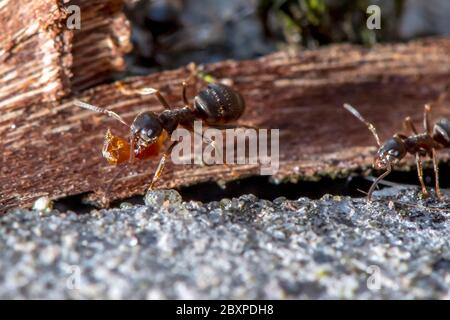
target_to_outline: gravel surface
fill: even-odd
[[[438,203],[433,200],[421,201],[415,189],[385,189],[376,194],[377,200],[369,204],[363,199],[326,196],[319,200],[303,198],[293,201],[280,198],[270,202],[248,195],[235,199],[205,204],[197,202],[183,202],[176,191],[157,191],[147,196],[146,206],[122,204],[121,209],[95,210],[88,214],[62,213],[54,210],[48,213],[16,209],[0,218],[0,298],[70,298],[79,299],[102,298],[112,299],[121,298],[245,299],[326,298],[450,298],[450,227],[448,202]]]

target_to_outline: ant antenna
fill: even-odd
[[[102,108],[83,102],[79,100],[75,100],[74,103],[77,106],[94,112],[101,113],[114,118],[120,122],[128,127],[130,127],[130,125],[120,116],[116,113],[112,111]]]
[[[391,173],[392,169],[390,164],[388,162],[387,166],[387,170],[374,181],[367,194],[368,196],[368,200],[371,201],[372,194],[376,187],[378,183],[390,173]]]
[[[375,127],[374,125],[366,120],[365,119],[355,108],[348,104],[344,104],[343,107],[359,120],[365,124],[371,132],[373,135],[376,141],[378,146],[381,146],[381,143]]]
[[[358,188],[357,191],[367,196],[369,194],[367,192],[362,190]]]

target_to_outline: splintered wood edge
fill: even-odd
[[[0,7],[0,22],[4,31],[0,36],[0,133],[3,132],[2,122],[9,119],[26,118],[30,105],[58,101],[70,94],[100,83],[110,78],[114,72],[121,71],[125,68],[124,54],[131,50],[130,24],[121,10],[124,0],[103,0],[94,2],[87,0],[77,2],[83,14],[82,26],[80,30],[66,28],[66,22],[69,15],[66,7],[70,4],[59,1],[37,0],[32,2],[21,0],[5,0]],[[23,19],[13,19],[19,15]]]

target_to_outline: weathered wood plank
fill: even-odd
[[[112,73],[119,71],[123,71],[125,67],[124,55],[131,50],[131,32],[129,22],[122,11],[124,0],[71,0],[68,4],[76,4],[80,6],[82,14],[82,26],[80,30],[74,30],[74,37],[72,53],[73,55],[73,63],[71,67],[72,75],[71,79],[72,91],[77,92],[101,83],[110,78]]]
[[[228,61],[206,66],[206,70],[217,78],[230,78],[246,99],[248,107],[241,122],[268,128],[280,128],[280,168],[275,179],[292,179],[341,174],[360,168],[367,168],[372,162],[373,140],[366,128],[340,107],[345,102],[353,104],[378,127],[382,139],[401,129],[401,122],[405,116],[411,115],[415,121],[420,122],[424,103],[435,99],[450,82],[450,39],[430,39],[407,44],[383,45],[370,49],[346,45],[337,45],[311,51],[304,51],[292,56],[280,52],[252,61]],[[46,195],[55,198],[94,191],[90,198],[96,200],[117,169],[107,165],[101,157],[102,140],[106,128],[110,127],[119,132],[125,130],[113,120],[74,107],[70,99],[61,104],[51,103],[30,105],[30,118],[2,134],[1,144],[3,159],[0,176],[0,199],[3,210],[17,205],[28,206],[39,196]],[[85,92],[78,98],[116,111],[130,120],[141,110],[162,110],[154,97],[123,96],[113,85],[103,85]],[[224,166],[169,165],[159,187],[174,187],[210,180],[228,180],[237,178]],[[117,181],[110,193],[110,200],[143,193],[157,164],[156,160],[133,164]],[[189,74],[186,68],[126,80],[126,85],[138,88],[151,86],[159,88],[171,103],[181,104],[181,81]],[[449,102],[445,102],[433,110],[433,116],[450,116]],[[254,166],[241,166],[234,169],[242,176],[258,174],[259,170]]]
[[[73,92],[77,92],[100,83],[111,77],[114,72],[123,70],[125,66],[123,55],[130,50],[130,26],[122,12],[123,0],[81,0],[59,1],[38,0],[34,1],[22,0],[3,0],[0,5],[0,25],[2,29],[0,36],[0,134],[17,122],[27,121],[30,105],[59,100]],[[81,22],[80,29],[69,29],[67,20],[73,12],[68,10],[72,4],[79,6],[81,13]]]
[[[67,15],[58,1],[48,1],[4,0],[0,5],[0,24],[2,28],[0,35],[0,99],[1,121],[6,117],[16,117],[25,112],[28,104],[55,100],[67,94],[70,88],[70,72],[71,56],[67,54],[70,50],[73,35],[68,29],[64,27]]]

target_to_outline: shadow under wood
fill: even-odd
[[[293,200],[303,197],[307,197],[311,199],[318,199],[327,194],[353,197],[358,198],[365,197],[364,193],[359,190],[366,191],[372,186],[370,179],[361,175],[356,175],[345,178],[338,178],[334,179],[325,177],[317,181],[300,181],[297,183],[287,183],[275,184],[271,182],[269,176],[258,176],[241,179],[228,183],[224,189],[214,182],[202,183],[195,185],[178,189],[179,192],[185,201],[194,200],[204,202],[219,201],[224,198],[232,198],[247,194],[252,194],[261,199],[273,200],[279,197],[283,197]],[[83,203],[82,199],[87,195],[85,194],[75,196],[68,197],[55,201],[55,208],[61,211],[66,211],[71,210],[80,214],[87,213],[97,207]],[[389,175],[385,181],[402,185],[418,185],[417,175],[415,170],[409,171],[394,171]],[[440,165],[441,188],[450,188],[450,163],[444,163]],[[132,204],[144,204],[143,196],[135,196],[124,200],[113,202],[111,208],[119,208],[121,203],[126,202]],[[433,172],[431,168],[424,169],[424,175],[427,186],[434,187]],[[387,186],[380,182],[379,187],[381,189]]]

